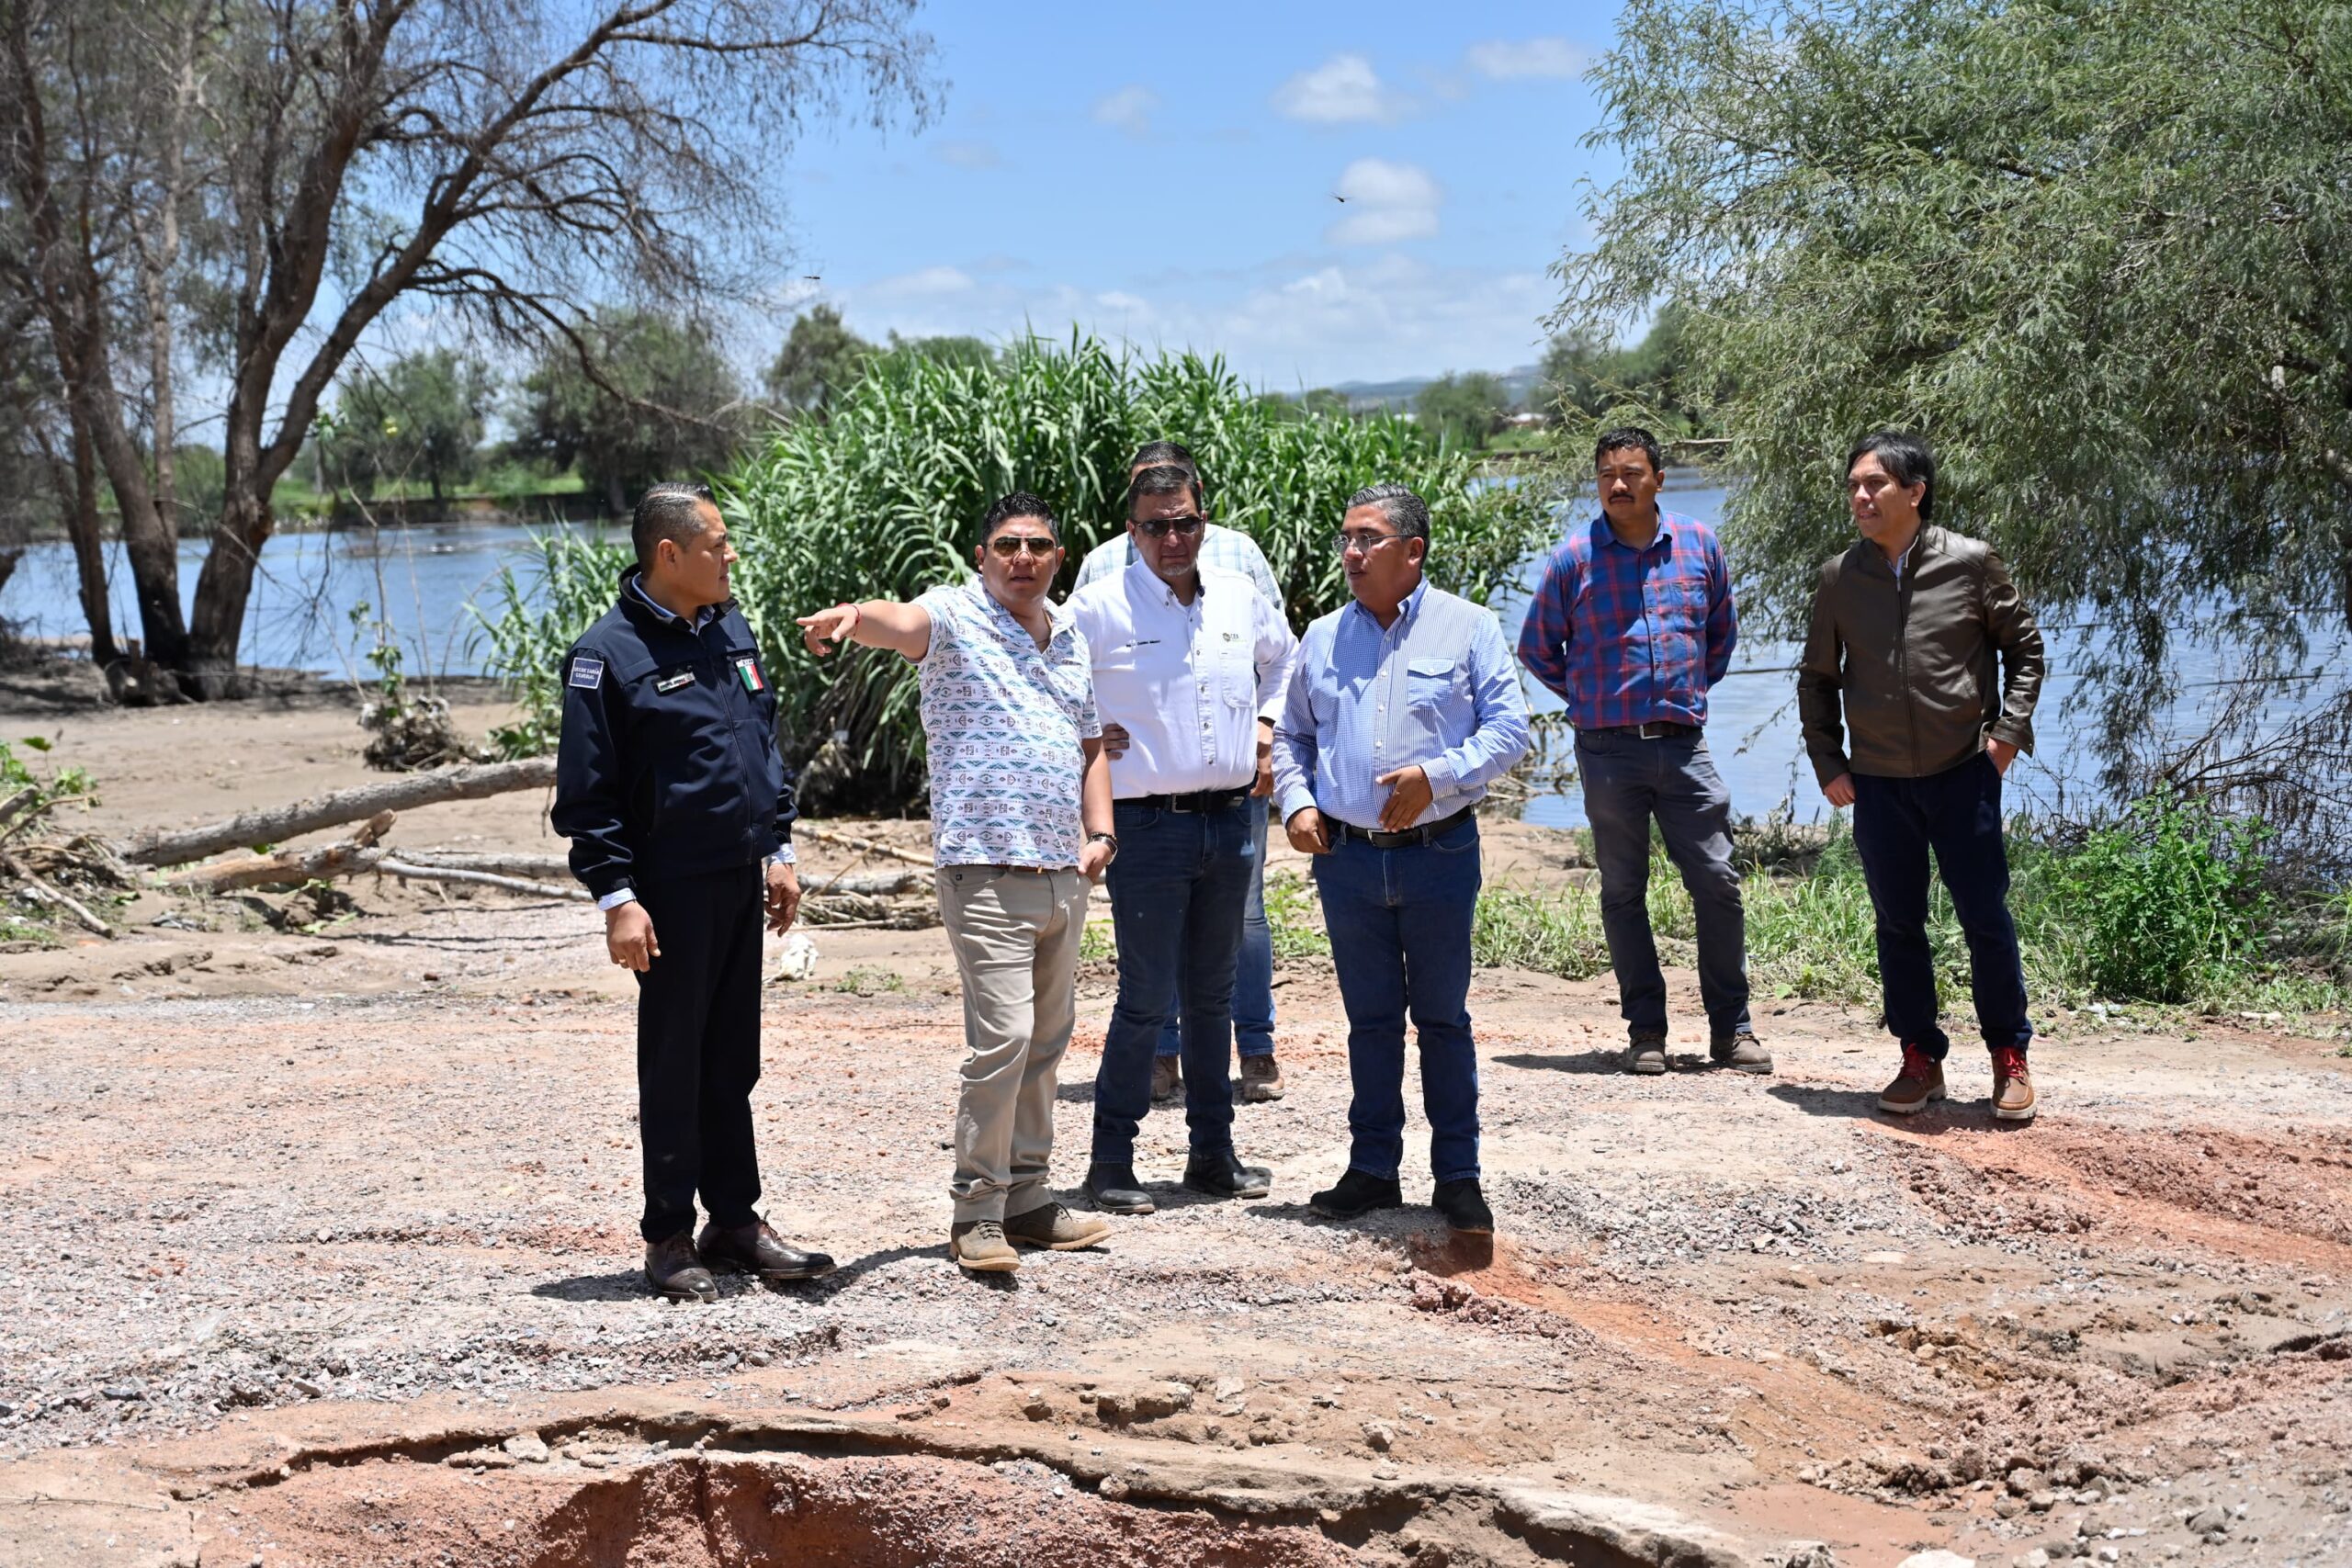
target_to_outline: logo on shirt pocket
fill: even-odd
[[[666,694],[695,683],[696,679],[695,671],[690,668],[674,671],[658,678],[654,683],[654,689],[657,694]]]

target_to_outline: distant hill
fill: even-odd
[[[1391,407],[1409,412],[1421,390],[1438,378],[1433,375],[1384,381],[1351,381],[1340,383],[1330,389],[1347,397],[1351,410],[1359,412]],[[1515,404],[1524,404],[1531,390],[1541,381],[1541,367],[1530,364],[1501,373],[1499,378]]]

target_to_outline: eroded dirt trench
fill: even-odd
[[[1345,1162],[1345,1032],[1326,971],[1286,967],[1279,991],[1288,1097],[1240,1111],[1239,1150],[1276,1172],[1269,1201],[1217,1204],[1181,1193],[1182,1115],[1149,1117],[1136,1163],[1165,1201],[1100,1252],[1041,1257],[994,1284],[963,1278],[944,1258],[945,1137],[961,1018],[936,932],[821,933],[818,978],[769,990],[766,1074],[756,1098],[771,1217],[842,1260],[830,1280],[772,1292],[733,1279],[707,1309],[663,1306],[638,1280],[629,1011],[571,908],[480,901],[368,918],[302,948],[293,994],[145,995],[137,976],[0,1002],[0,1563],[56,1565],[850,1562],[1892,1564],[1937,1548],[1987,1564],[2352,1562],[2352,1064],[2324,1044],[2209,1021],[2168,1031],[2060,1017],[2036,1046],[2046,1111],[2030,1129],[1996,1131],[1984,1114],[1983,1063],[1954,1058],[1955,1102],[1898,1125],[1870,1111],[1888,1063],[1866,1020],[1792,1005],[1763,1019],[1781,1071],[1763,1080],[1711,1072],[1686,1041],[1664,1078],[1624,1077],[1604,986],[1492,970],[1477,976],[1487,1181],[1503,1232],[1490,1250],[1452,1245],[1422,1207],[1336,1226],[1304,1207]],[[1057,1174],[1074,1184],[1083,1159],[1108,977],[1094,972],[1062,1083]],[[1408,1200],[1427,1197],[1426,1165],[1408,1163]]]

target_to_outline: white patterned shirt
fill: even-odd
[[[935,863],[941,866],[981,864],[1066,869],[1077,865],[1083,837],[1080,795],[1084,761],[1080,742],[1101,735],[1085,638],[1065,607],[1047,604],[1051,630],[1046,649],[977,581],[929,590],[917,602],[931,617],[929,647],[919,663],[922,720],[926,733]]]
[[[1249,534],[1212,523],[1204,525],[1197,558],[1200,565],[1242,573],[1280,614],[1284,611],[1285,600],[1261,549]],[[1124,571],[1136,558],[1131,536],[1124,528],[1086,554],[1073,585],[1073,592],[1101,579]]]

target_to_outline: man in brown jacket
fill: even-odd
[[[1862,438],[1848,457],[1848,502],[1862,539],[1823,567],[1798,681],[1800,716],[1808,754],[1829,802],[1854,808],[1853,832],[1874,908],[1886,1027],[1902,1042],[1903,1066],[1878,1100],[1881,1110],[1906,1115],[1946,1095],[1942,1064],[1947,1054],[1927,931],[1930,851],[1969,944],[1974,1010],[1993,1062],[1995,1118],[2028,1122],[2036,1109],[2025,1055],[2031,1034],[2015,927],[2008,911],[2001,780],[2018,751],[2032,750],[2031,716],[2043,674],[2042,637],[2001,560],[1986,544],[1931,525],[1936,465],[1925,441],[1905,432],[1882,431]]]

